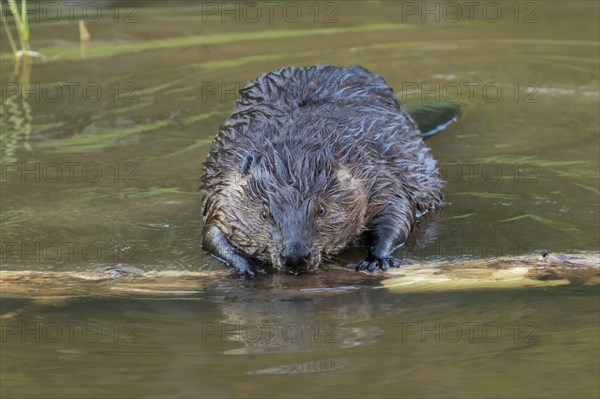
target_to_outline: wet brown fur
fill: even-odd
[[[290,240],[304,243],[312,253],[306,271],[315,271],[324,256],[336,254],[363,241],[372,247],[367,258],[381,266],[394,244],[405,241],[417,217],[442,201],[441,184],[435,162],[423,142],[416,124],[394,97],[392,91],[381,77],[357,66],[333,67],[319,64],[313,67],[287,67],[262,75],[242,89],[234,112],[219,130],[203,168],[204,248],[232,266],[245,271],[244,259],[272,266],[276,270],[285,269],[279,257],[283,245]]]

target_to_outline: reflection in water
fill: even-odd
[[[324,360],[278,366],[268,368],[249,371],[248,374],[254,375],[271,374],[288,374],[311,373],[318,373],[342,369],[348,365],[348,361],[345,359],[328,359]]]
[[[28,56],[17,58],[12,76],[8,82],[2,82],[2,101],[0,105],[0,130],[2,138],[0,141],[0,156],[3,162],[16,162],[18,151],[31,151],[29,140],[32,130],[32,110],[27,98],[29,92],[32,58]]]
[[[221,277],[208,282],[201,295],[174,300],[80,299],[45,303],[3,299],[0,323],[3,342],[2,397],[13,397],[16,391],[31,398],[49,390],[63,397],[83,397],[109,386],[126,396],[162,397],[185,396],[198,389],[221,397],[278,397],[295,392],[335,392],[348,398],[373,393],[392,398],[399,388],[415,397],[441,396],[450,390],[474,397],[485,397],[491,386],[505,397],[522,397],[523,392],[545,397],[569,396],[575,386],[581,397],[592,396],[597,389],[599,305],[589,299],[593,289],[565,288],[396,295],[380,288],[371,276],[337,273],[343,285],[359,288],[345,291],[306,291],[317,284],[335,289],[333,276],[322,275],[318,278],[287,277],[249,281]],[[259,379],[277,375],[312,376],[323,373],[324,380],[292,380],[285,384]],[[346,382],[369,375],[371,383],[364,385]],[[551,375],[563,375],[565,379],[548,384]],[[38,369],[50,370],[41,376]]]
[[[324,292],[317,291],[276,289],[268,291],[266,295],[235,301],[224,301],[221,306],[223,318],[216,328],[221,335],[229,341],[244,345],[243,347],[225,351],[226,354],[277,353],[290,353],[337,350],[357,346],[373,344],[381,333],[380,327],[359,323],[368,321],[378,315],[384,315],[394,304],[378,300],[372,287],[364,287],[349,293],[336,290]]]

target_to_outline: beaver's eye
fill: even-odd
[[[324,205],[323,204],[319,204],[318,209],[318,216],[324,216],[326,212],[326,209]]]
[[[261,210],[260,215],[261,220],[265,221],[267,220],[267,216],[268,216],[266,212]]]

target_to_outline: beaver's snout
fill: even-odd
[[[282,263],[286,268],[291,269],[300,270],[305,269],[311,257],[311,253],[309,249],[303,244],[299,242],[291,242],[293,243],[285,244],[280,254],[281,259]]]

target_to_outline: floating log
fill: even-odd
[[[555,254],[542,253],[521,257],[502,257],[491,260],[487,259],[462,260],[426,264],[404,265],[400,268],[388,271],[389,278],[383,281],[383,285],[390,290],[398,292],[419,292],[476,289],[492,289],[537,287],[562,285],[595,286],[600,285],[600,254],[596,253],[564,254],[559,253]]]
[[[582,253],[578,254],[536,254],[519,258],[505,257],[495,259],[463,260],[402,265],[399,269],[391,269],[385,272],[375,272],[383,286],[394,292],[420,292],[477,289],[493,289],[565,285],[600,286],[600,257],[598,253]],[[117,265],[93,271],[87,272],[6,271],[0,271],[0,293],[1,297],[56,298],[92,296],[162,298],[200,298],[198,294],[218,277],[224,278],[233,272],[229,269],[190,271],[144,271],[140,269]],[[315,287],[294,283],[294,289],[307,294]],[[352,270],[341,268],[334,273],[358,273]],[[289,280],[302,277],[289,276]]]
[[[226,275],[228,271],[151,271],[145,272],[136,268],[125,268],[118,265],[87,272],[56,272],[34,271],[0,271],[0,297],[57,298],[94,296],[109,297],[178,297],[193,296],[201,292],[209,281],[213,281],[215,277]]]

